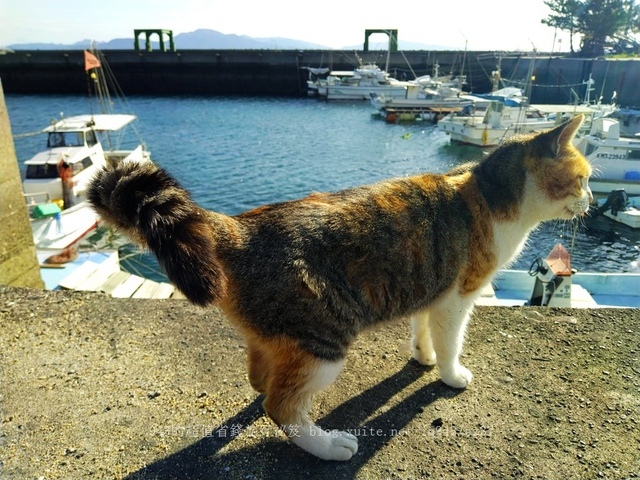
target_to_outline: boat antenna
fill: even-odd
[[[465,46],[462,63],[461,68],[461,74],[460,72],[461,78],[464,74],[464,71],[466,59],[468,44],[468,40],[465,35],[461,32],[460,32],[464,38],[465,40]]]
[[[592,76],[591,72],[589,75],[589,79],[587,81],[583,81],[583,84],[587,85],[586,86],[586,90],[585,94],[584,103],[586,105],[590,105],[591,101],[591,92],[595,90],[596,89],[592,87],[595,82],[592,77]]]
[[[537,52],[535,45],[532,42],[533,50],[532,55],[530,59],[527,74],[525,90],[525,99],[520,103],[519,110],[519,117],[515,128],[515,132],[518,133],[521,131],[528,106],[531,104],[531,98],[530,98],[532,90],[533,82],[535,78],[533,74]]]
[[[387,55],[386,57],[385,72],[389,72],[390,56],[391,50],[392,36],[392,32],[390,31],[385,31],[386,34],[387,32],[388,38]]]

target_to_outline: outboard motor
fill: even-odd
[[[533,289],[528,305],[534,306],[567,307],[571,307],[571,295],[572,271],[570,267],[570,255],[566,250],[559,242],[552,250],[546,260],[539,258],[532,263],[529,269],[529,275],[536,277]]]
[[[610,193],[605,202],[600,206],[594,209],[590,212],[590,216],[594,218],[609,210],[615,216],[620,211],[625,210],[629,203],[629,199],[628,195],[624,189],[618,189],[610,192]]]

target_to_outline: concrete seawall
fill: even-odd
[[[384,66],[387,60],[385,51],[356,52],[329,50],[187,50],[175,52],[139,52],[131,50],[112,50],[103,52],[125,94],[180,95],[243,95],[306,96],[307,71],[303,67],[327,67],[338,70],[352,70],[358,63],[358,59]],[[640,105],[640,92],[633,80],[640,77],[640,60],[569,59],[540,54],[534,61],[534,84],[531,95],[532,103],[568,103],[574,100],[571,89],[583,98],[586,88],[582,83],[592,75],[595,82],[592,98],[602,96],[605,102],[617,91],[619,105],[627,106]],[[18,51],[0,56],[0,74],[7,93],[83,93],[87,91],[87,81],[83,73],[83,54],[80,50],[54,51]],[[499,54],[494,52],[422,51],[393,52],[389,58],[389,70],[398,78],[412,78],[416,75],[433,74],[435,63],[439,65],[441,73],[459,74],[462,68],[469,79],[469,90],[480,93],[491,90],[490,75],[497,67]],[[500,53],[502,77],[524,86],[531,58],[519,52]]]
[[[0,466],[3,480],[44,479],[272,479],[293,478],[372,479],[462,478],[485,479],[639,478],[638,443],[640,401],[640,370],[637,333],[640,329],[640,309],[569,309],[477,307],[468,332],[462,361],[475,373],[474,382],[463,392],[446,387],[439,379],[437,369],[425,368],[408,359],[409,322],[391,323],[365,333],[354,343],[337,383],[317,396],[312,415],[324,429],[351,429],[359,439],[359,451],[348,463],[323,462],[290,445],[261,410],[261,398],[250,388],[246,373],[245,342],[216,309],[199,309],[182,300],[115,299],[92,293],[44,291],[0,286]]]

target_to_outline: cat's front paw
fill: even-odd
[[[463,366],[459,365],[453,369],[441,371],[441,377],[444,383],[451,387],[461,389],[466,388],[471,382],[473,378],[473,375],[470,370]]]
[[[310,453],[324,460],[345,461],[350,459],[358,450],[358,442],[357,437],[349,433],[335,430],[331,431],[323,430],[316,425],[312,425],[303,428],[290,436],[291,442]]]

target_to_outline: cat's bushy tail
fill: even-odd
[[[219,218],[195,204],[187,192],[165,170],[150,162],[124,162],[120,165],[103,168],[93,179],[87,191],[87,198],[102,220],[122,231],[125,235],[153,252],[169,278],[184,294],[192,302],[199,305],[214,303],[223,296],[227,281],[216,253],[217,239],[223,232],[217,231]]]

